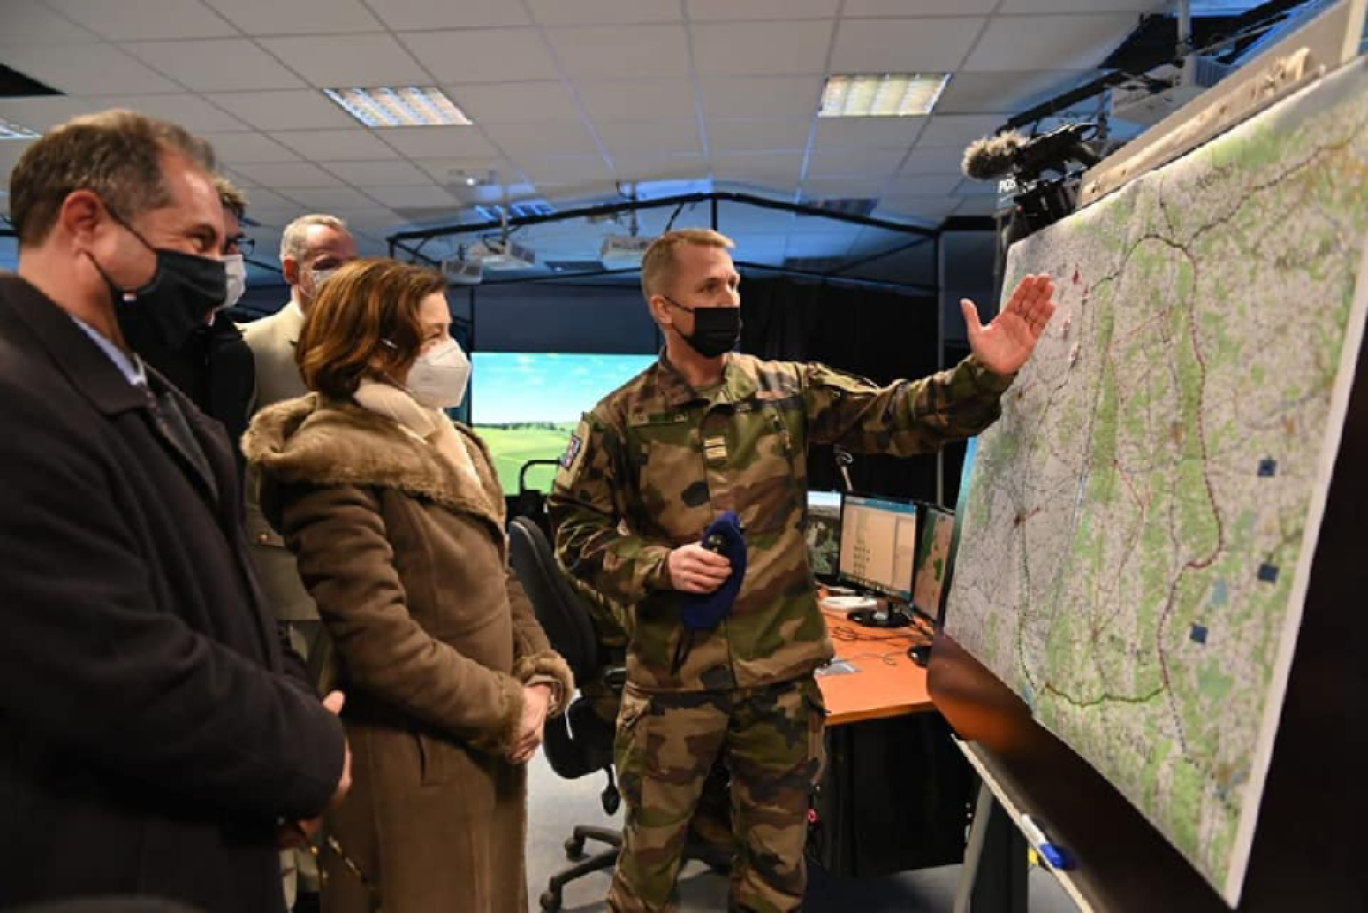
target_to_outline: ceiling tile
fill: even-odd
[[[906,175],[945,174],[950,175],[960,173],[963,157],[963,150],[956,147],[914,148],[908,155],[899,173]]]
[[[355,126],[357,122],[329,99],[315,90],[210,94],[209,100],[255,128],[268,131],[280,130],[342,128]]]
[[[261,187],[252,187],[244,190],[247,197],[248,211],[254,215],[257,208],[268,210],[295,207],[296,204],[275,192]]]
[[[635,0],[625,3],[620,0],[528,0],[535,21],[544,25],[631,24],[678,21],[682,18],[679,0]]]
[[[699,73],[711,76],[732,75],[824,74],[833,25],[831,20],[818,21],[711,24],[692,25],[694,61]]]
[[[596,123],[596,129],[610,156],[616,159],[621,156],[631,157],[646,154],[678,153],[683,154],[703,154],[695,121],[689,118],[665,121],[634,120],[630,121],[601,121]]]
[[[369,7],[394,31],[419,31],[435,29],[522,25],[530,24],[522,4],[501,0],[460,0],[456,2],[434,2],[430,0],[367,0]]]
[[[809,200],[877,197],[882,193],[887,182],[887,178],[855,178],[849,179],[810,177],[802,181],[802,196]]]
[[[807,173],[809,177],[845,175],[870,175],[886,177],[897,171],[907,151],[903,148],[849,148],[826,151],[815,151],[810,155]]]
[[[537,184],[560,184],[581,183],[611,179],[612,175],[601,156],[567,156],[563,157],[521,159],[519,163],[532,181]]]
[[[702,78],[699,83],[705,116],[709,118],[756,117],[805,119],[814,116],[819,108],[824,81],[820,76],[785,76],[781,77],[751,77],[724,79]]]
[[[393,149],[369,129],[359,128],[346,130],[295,131],[277,131],[272,134],[273,138],[313,161],[362,161],[382,159],[393,155]]]
[[[1138,25],[1137,14],[1042,16],[1024,17],[995,17],[963,67],[970,71],[998,71],[1027,70],[1047,65],[1053,69],[1088,69],[1101,63]]]
[[[610,27],[549,28],[546,33],[566,72],[577,79],[620,79],[640,77],[688,76],[689,66],[686,32],[681,24]]]
[[[152,116],[172,121],[195,133],[229,132],[249,130],[247,125],[207,102],[200,96],[187,93],[178,94],[122,95],[95,97],[89,99],[93,110],[121,107]]]
[[[1002,125],[1004,118],[999,115],[935,115],[930,118],[925,128],[917,139],[917,146],[924,148],[947,146],[963,148],[976,139],[991,135]]]
[[[391,128],[382,132],[382,138],[391,146],[409,158],[482,158],[495,157],[495,150],[477,127],[470,126]]]
[[[562,81],[545,80],[532,82],[496,83],[477,85],[453,85],[444,88],[448,95],[476,124],[573,119],[580,118],[572,95]]]
[[[658,118],[665,115],[692,118],[695,106],[692,81],[684,79],[639,79],[627,81],[580,81],[577,85],[580,99],[591,118],[602,119]]]
[[[999,13],[1006,14],[1039,13],[1097,13],[1114,12],[1163,13],[1173,5],[1167,0],[1003,0]],[[1245,6],[1256,6],[1258,3],[1246,3]]]
[[[315,34],[322,31],[333,34],[383,30],[383,26],[366,8],[360,0],[251,0],[203,0],[246,34],[273,36],[292,34]]]
[[[962,202],[961,198],[952,196],[928,196],[888,195],[881,199],[875,216],[893,214],[937,220],[943,219],[954,212]]]
[[[376,205],[370,196],[350,187],[306,187],[302,188],[280,187],[278,192],[299,204],[304,210],[330,212],[351,209],[362,209]]]
[[[195,91],[244,91],[294,88],[302,84],[299,78],[251,41],[242,39],[133,42],[123,46],[151,66]]]
[[[831,62],[831,73],[923,72],[951,72],[957,70],[973,46],[983,25],[982,18],[967,17],[961,18],[889,19],[861,19],[843,20],[840,24]]]
[[[483,180],[489,179],[492,172],[494,182],[515,183],[522,179],[521,172],[517,165],[507,159],[489,158],[425,158],[415,159],[414,164],[427,174],[431,180],[443,185],[460,184],[468,174]],[[394,181],[396,185],[407,181]]]
[[[927,118],[922,117],[867,117],[863,118],[818,118],[814,148],[820,150],[866,147],[907,149],[915,142],[925,126]]]
[[[876,17],[887,17],[892,18],[913,16],[962,15],[987,15],[994,12],[1001,0],[916,0],[915,8],[910,8],[907,0],[846,0],[841,15],[846,18]]]
[[[1081,75],[1076,71],[1013,71],[1000,73],[978,72],[959,72],[953,76],[941,97],[936,110],[940,114],[1015,113],[1030,105],[1034,99],[1043,98],[1062,92],[1078,84]]]
[[[726,21],[830,18],[835,16],[840,6],[840,0],[686,0],[690,21],[722,20]]]
[[[277,162],[275,163],[246,163],[235,166],[237,171],[268,188],[284,188],[337,187],[342,185],[341,181],[312,163],[306,162]]]
[[[778,150],[802,150],[806,148],[811,125],[807,120],[718,120],[710,119],[705,122],[709,149],[714,152]]]
[[[107,39],[115,41],[221,37],[237,35],[235,28],[197,0],[122,0],[118,3],[111,3],[106,0],[46,0],[54,9]]]
[[[903,174],[895,177],[886,188],[887,195],[910,196],[949,196],[954,193],[961,179],[960,174],[948,175],[909,175]]]
[[[70,95],[123,94],[141,94],[184,91],[179,86],[113,45],[105,44],[82,45],[77,52],[54,52],[53,46],[29,44],[0,46],[0,59],[8,67]],[[0,41],[8,39],[9,35],[2,35]]]
[[[700,154],[688,154],[663,157],[615,157],[614,162],[614,172],[618,179],[641,182],[699,179],[706,178],[708,171],[706,159]]]
[[[215,134],[211,132],[203,137],[211,143],[218,158],[227,165],[234,166],[247,163],[282,162],[294,162],[299,160],[299,156],[263,133],[245,132]]]
[[[429,75],[396,39],[386,34],[307,36],[259,39],[260,44],[304,78],[319,87],[362,87],[424,85],[431,82]]]
[[[102,101],[85,98],[62,96],[46,96],[23,98],[0,98],[0,116],[15,123],[39,132],[44,132],[75,117],[115,106],[107,100]],[[10,148],[10,143],[0,143],[0,149]]]
[[[598,154],[600,150],[593,136],[580,120],[570,121],[538,122],[491,124],[485,128],[490,140],[508,155],[516,159],[524,154],[544,155],[549,153],[559,155]]]
[[[0,32],[5,43],[33,45],[44,44],[87,43],[99,40],[95,34],[53,11],[36,0],[5,0]]]
[[[404,185],[368,188],[366,194],[388,207],[395,208],[450,206],[454,208],[460,206],[460,201],[445,189],[433,183],[426,185]]]
[[[298,205],[284,200],[283,206],[272,206],[252,207],[249,212],[249,218],[263,226],[248,229],[248,233],[257,239],[260,251],[254,258],[266,262],[276,262],[279,244],[266,245],[265,236],[273,234],[278,238],[278,233],[270,232],[271,228],[281,229],[302,214]]]
[[[476,29],[403,34],[398,37],[440,83],[468,83],[549,80],[561,78],[537,30],[524,27],[520,29]]]
[[[760,181],[790,189],[798,182],[802,169],[805,155],[801,152],[757,153],[719,153],[715,151],[711,157],[711,167],[715,178],[719,180],[735,180]]]
[[[318,160],[322,167],[347,183],[360,188],[371,186],[394,186],[430,183],[431,179],[424,171],[411,162],[399,160],[351,161],[330,161],[323,157]]]

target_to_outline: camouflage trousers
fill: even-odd
[[[607,901],[614,913],[673,910],[673,894],[691,819],[715,762],[721,758],[730,777],[732,824],[736,857],[731,876],[730,909],[766,913],[799,909],[806,886],[805,847],[809,806],[824,763],[824,704],[814,679],[810,678],[767,687],[721,692],[647,694],[628,686],[619,715],[615,762],[626,807],[623,846]]]

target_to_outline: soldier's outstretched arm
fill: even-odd
[[[1014,378],[995,375],[972,355],[955,367],[916,381],[900,380],[884,387],[820,364],[805,365],[804,395],[811,440],[817,443],[839,444],[855,453],[884,453],[903,457],[932,452],[949,442],[966,438],[981,432],[1000,416],[1000,399]]]
[[[622,467],[625,463],[621,433],[599,416],[586,414],[564,454],[548,504],[555,533],[557,558],[564,569],[601,594],[621,604],[636,605],[651,591],[672,588],[668,560],[671,548],[622,531],[620,524],[623,514]]]

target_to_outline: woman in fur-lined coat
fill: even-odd
[[[503,494],[485,447],[469,429],[453,424],[441,410],[461,402],[470,365],[451,335],[442,276],[393,261],[357,261],[331,277],[312,307],[295,352],[310,394],[259,412],[244,440],[245,455],[263,472],[263,509],[297,555],[299,571],[337,648],[339,685],[348,698],[342,715],[353,756],[353,791],[326,823],[337,844],[323,848],[324,907],[332,913],[425,913],[432,910],[525,912],[526,763],[540,743],[545,716],[560,711],[573,688],[567,664],[551,650],[526,597],[507,565]]]

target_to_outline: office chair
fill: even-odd
[[[624,669],[605,670],[589,611],[565,579],[554,558],[550,544],[535,521],[519,515],[509,525],[510,561],[552,646],[568,663],[577,682],[587,682],[601,675],[619,692],[626,678]],[[602,796],[605,813],[614,815],[621,801],[612,773],[614,727],[597,716],[585,696],[576,697],[562,717],[546,721],[543,748],[552,769],[563,778],[576,779],[601,770],[607,774],[608,784]],[[621,848],[620,830],[582,825],[576,826],[565,844],[567,858],[576,864],[552,876],[540,900],[543,911],[560,910],[564,886],[591,872],[613,868]],[[584,848],[587,839],[605,844],[609,848],[585,859]]]

